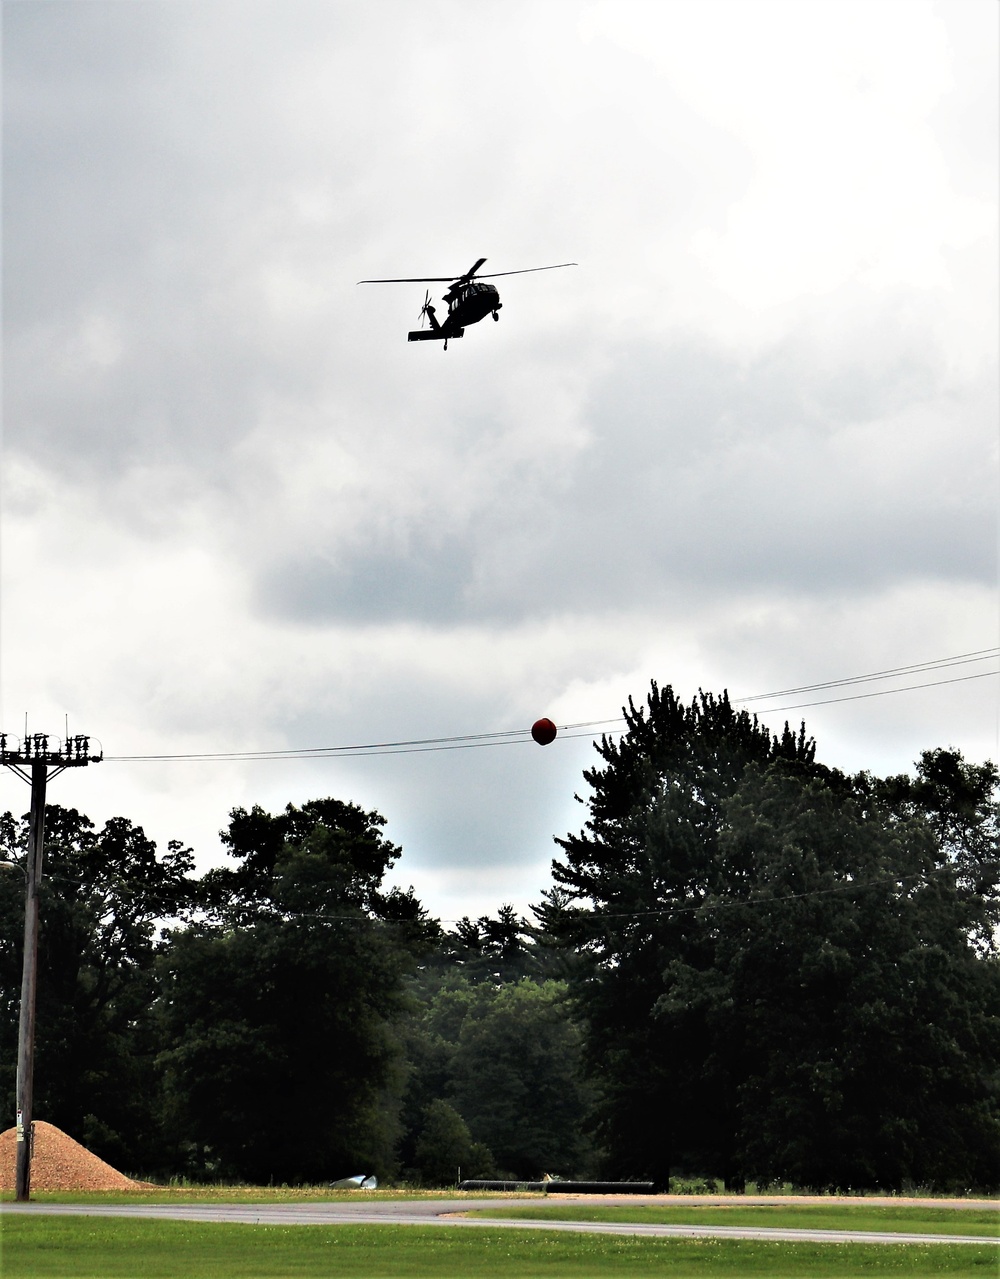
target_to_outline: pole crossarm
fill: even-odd
[[[103,751],[92,752],[89,735],[81,734],[62,739],[43,733],[34,733],[21,738],[0,732],[0,765],[10,767],[19,773],[21,767],[30,767],[39,763],[60,770],[69,767],[83,766],[103,761]]]

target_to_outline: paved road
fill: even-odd
[[[861,1231],[710,1225],[673,1225],[642,1223],[565,1221],[509,1218],[470,1218],[460,1215],[471,1210],[498,1208],[498,1200],[360,1200],[356,1202],[259,1204],[226,1203],[210,1204],[96,1204],[6,1203],[0,1206],[0,1214],[17,1213],[100,1216],[274,1225],[383,1224],[538,1229],[651,1237],[710,1237],[784,1241],[929,1244],[940,1243],[997,1243],[996,1237],[977,1235],[933,1235]],[[504,1209],[538,1207],[539,1199],[504,1199]],[[588,1196],[588,1202],[621,1202],[619,1198]],[[657,1200],[641,1199],[650,1204]]]

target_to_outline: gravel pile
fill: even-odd
[[[109,1191],[144,1188],[147,1184],[130,1179],[90,1152],[58,1128],[44,1121],[34,1121],[35,1141],[31,1167],[30,1187],[32,1191]],[[0,1192],[13,1193],[15,1189],[16,1147],[16,1129],[12,1127],[0,1134]]]

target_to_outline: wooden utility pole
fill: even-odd
[[[0,733],[0,765],[10,768],[31,785],[30,825],[24,870],[26,881],[24,947],[19,1023],[16,1092],[16,1200],[23,1203],[30,1198],[30,1180],[33,1149],[33,1077],[39,922],[39,891],[43,867],[46,782],[65,769],[100,762],[102,754],[90,755],[89,738],[81,735],[50,747],[50,738],[44,734],[34,734],[17,743]]]

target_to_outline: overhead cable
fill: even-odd
[[[122,755],[104,755],[107,762],[227,761],[238,762],[342,758],[381,755],[422,753],[521,744],[531,741],[530,728],[491,732],[324,747],[216,752],[195,752]],[[801,694],[853,687],[879,680],[897,679],[909,675],[931,673],[1000,658],[1000,648],[990,648],[855,676],[730,699],[733,704],[741,706]],[[975,673],[822,699],[815,699],[784,705],[756,708],[756,713],[764,715],[864,699],[997,676],[1000,670],[992,669]],[[561,737],[591,736],[591,730],[625,723],[624,715],[605,719],[567,723],[559,726]],[[620,731],[610,727],[606,730],[611,736]]]

